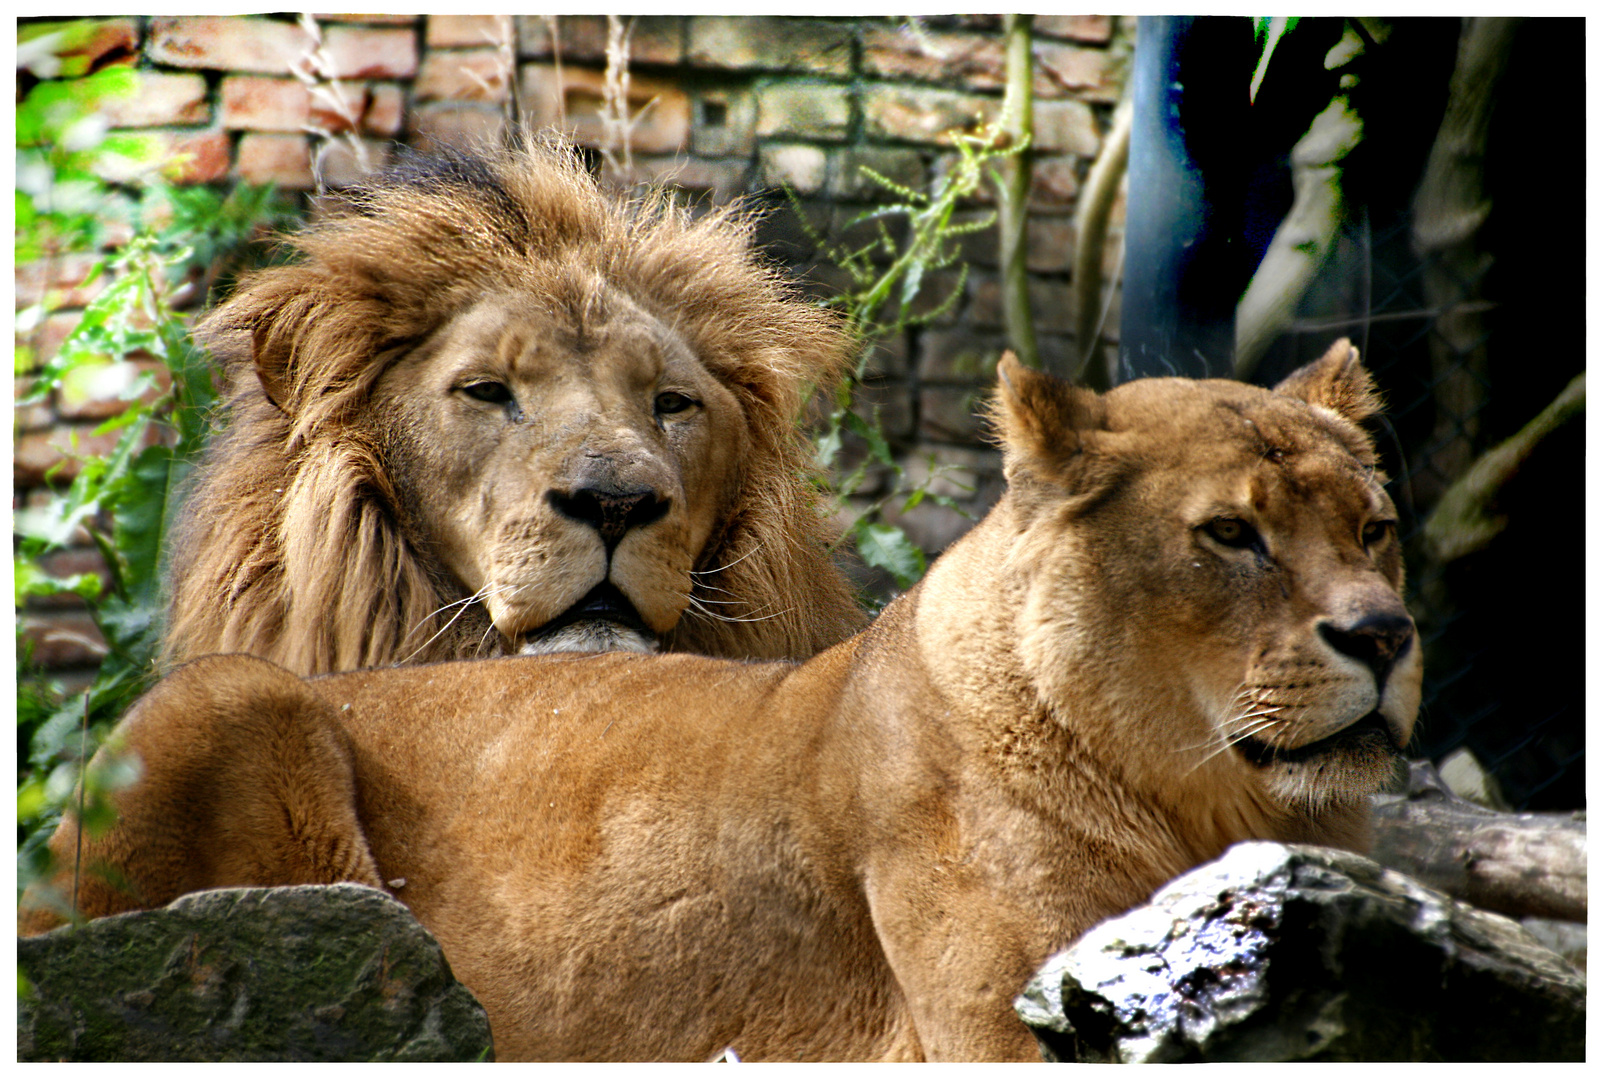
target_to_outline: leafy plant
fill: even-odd
[[[930,458],[928,477],[914,484],[886,438],[877,408],[866,418],[855,405],[876,343],[937,319],[953,308],[963,294],[969,269],[960,259],[959,238],[992,227],[995,213],[970,221],[955,220],[956,210],[989,179],[995,182],[996,159],[1020,152],[1022,143],[1000,150],[993,132],[954,136],[958,157],[928,194],[908,188],[862,165],[863,173],[895,198],[849,220],[845,232],[867,223],[875,227],[873,238],[855,248],[823,241],[791,193],[790,199],[803,226],[826,256],[848,274],[851,285],[828,303],[843,310],[859,344],[856,365],[839,387],[815,438],[817,469],[829,475],[839,464],[848,432],[863,440],[868,454],[850,470],[832,479],[829,490],[839,506],[861,490],[873,465],[880,465],[891,475],[887,492],[856,513],[843,534],[866,564],[886,570],[904,590],[921,578],[927,567],[926,555],[900,528],[884,520],[885,509],[898,503],[905,514],[926,499],[965,514],[954,500],[930,490],[933,482],[947,472]],[[948,293],[927,310],[916,310],[917,301],[933,274],[956,265],[959,277]],[[906,241],[898,245],[886,221],[901,218],[908,222]]]
[[[18,355],[18,373],[33,373],[33,385],[18,404],[34,404],[52,395],[123,401],[123,408],[94,431],[117,436],[109,453],[74,455],[78,470],[70,485],[15,516],[15,604],[20,608],[31,598],[71,592],[84,600],[109,649],[89,689],[70,697],[33,667],[27,641],[18,641],[19,887],[47,871],[44,844],[78,783],[80,817],[91,830],[109,822],[108,793],[136,776],[137,763],[111,753],[87,776],[83,767],[118,717],[151,680],[158,637],[160,565],[181,482],[202,448],[215,394],[206,357],[193,343],[177,306],[205,293],[236,247],[288,213],[270,189],[240,186],[226,197],[206,187],[174,188],[158,182],[136,192],[106,182],[108,158],[120,157],[148,167],[161,164],[157,144],[143,136],[108,134],[95,110],[111,96],[136,92],[137,75],[115,67],[71,82],[38,82],[18,107],[16,262],[44,262],[44,281],[54,281],[54,262],[65,254],[98,252],[112,235],[108,223],[133,230],[132,240],[96,260],[84,284],[104,284],[52,358]],[[54,577],[41,567],[41,557],[70,546],[79,534],[86,534],[104,558],[108,573]],[[57,301],[48,291],[40,302],[18,314],[19,329],[40,325]]]

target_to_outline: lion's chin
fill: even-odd
[[[560,616],[525,635],[517,651],[523,655],[539,655],[564,652],[606,652],[621,651],[651,653],[658,651],[658,638],[646,627],[633,606],[617,587],[603,581]]]
[[[520,655],[538,655],[567,652],[602,652],[625,651],[643,653],[653,653],[659,650],[656,637],[638,629],[601,619],[585,619],[565,624],[553,631],[540,633],[525,639],[519,650]]]

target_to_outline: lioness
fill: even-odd
[[[751,247],[752,217],[730,208],[695,218],[662,193],[631,201],[604,192],[569,147],[530,140],[516,148],[415,156],[328,201],[312,224],[287,239],[298,259],[253,275],[197,329],[226,372],[224,420],[186,497],[172,546],[163,660],[170,665],[214,652],[252,652],[302,674],[522,652],[660,648],[739,658],[803,659],[857,631],[866,620],[828,551],[833,535],[810,483],[796,421],[807,395],[840,374],[851,347],[838,319],[798,294]]]
[[[1360,422],[1377,407],[1368,376],[1345,341],[1271,391],[1227,381],[1135,381],[1099,397],[1004,359],[995,409],[1010,488],[996,508],[865,632],[801,665],[622,654],[520,658],[343,674],[305,682],[258,658],[216,656],[191,663],[153,690],[124,721],[121,737],[145,759],[146,777],[121,798],[122,824],[83,853],[125,875],[134,896],[92,879],[80,895],[81,910],[97,916],[212,886],[355,881],[392,889],[439,939],[456,974],[486,1004],[500,1058],[703,1058],[731,1045],[746,1059],[1037,1059],[1037,1048],[1010,1003],[1047,955],[1183,871],[1250,837],[1364,848],[1368,801],[1409,739],[1419,699],[1420,649],[1399,593],[1403,574],[1391,507]],[[25,899],[23,929],[42,930],[53,918]],[[69,821],[53,841],[62,854],[74,843]]]

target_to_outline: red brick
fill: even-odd
[[[447,15],[436,14],[427,16],[425,43],[427,48],[467,48],[498,46],[506,38],[515,38],[516,31],[510,15]]]
[[[495,49],[443,50],[429,53],[424,59],[413,87],[414,99],[420,103],[439,100],[500,103],[507,99],[509,91],[509,74],[500,51]]]
[[[96,665],[103,659],[109,650],[101,634],[88,614],[59,614],[28,616],[20,620],[22,635],[32,646],[32,659],[35,664],[46,669]]]
[[[329,133],[342,133],[359,127],[367,110],[369,95],[365,84],[340,80],[329,82],[321,82],[309,88],[309,125]]]
[[[377,29],[336,25],[324,32],[324,50],[333,64],[333,70],[322,72],[325,76],[344,79],[372,78],[383,79],[403,79],[412,77],[418,71],[418,54],[416,36],[412,29]]]
[[[397,135],[401,130],[404,117],[404,92],[399,85],[392,83],[376,83],[371,86],[368,108],[362,122],[364,130],[372,134],[390,137]]]
[[[1118,102],[1121,90],[1113,55],[1106,50],[1082,48],[1078,46],[1042,43],[1035,49],[1038,73],[1056,86],[1083,100],[1108,104]]]
[[[66,484],[76,477],[80,467],[74,456],[105,455],[115,448],[121,433],[115,431],[96,436],[91,426],[69,428],[59,427],[44,431],[26,433],[17,438],[14,445],[13,478],[17,489],[35,487],[43,483],[47,471],[58,463],[62,466],[51,479],[58,484]],[[72,445],[76,437],[76,450]]]
[[[1045,207],[1060,209],[1072,206],[1075,202],[1079,189],[1078,163],[1080,159],[1073,156],[1051,156],[1044,155],[1034,158],[1031,167],[1031,185],[1029,203],[1032,208]]]
[[[171,385],[171,376],[165,366],[155,360],[135,361],[130,360],[89,368],[80,368],[67,376],[56,395],[58,416],[65,421],[99,421],[118,415],[128,408],[130,401],[121,396],[141,377],[150,376],[151,384],[139,397],[147,403],[152,402]]]
[[[1043,153],[1069,153],[1093,159],[1101,148],[1101,138],[1091,108],[1085,102],[1076,100],[1038,101],[1034,108],[1034,148]]]
[[[1026,221],[1026,262],[1028,269],[1034,272],[1059,272],[1072,268],[1074,245],[1074,229],[1072,217],[1033,215]]]
[[[600,146],[604,140],[600,114],[603,98],[603,73],[594,70],[563,66],[560,96],[555,66],[531,64],[522,69],[522,98],[528,121],[537,126],[555,126],[572,133],[576,142],[589,146]],[[633,75],[629,83],[628,108],[635,122],[628,139],[633,150],[642,153],[670,153],[688,149],[691,123],[689,98],[675,86],[665,81]],[[565,106],[565,115],[559,112],[559,105]]]
[[[228,174],[230,149],[228,133],[220,130],[192,132],[157,129],[145,129],[125,134],[135,134],[153,143],[156,149],[154,164],[144,164],[115,155],[103,155],[94,165],[96,174],[111,182],[136,183],[158,174],[180,184],[204,183],[220,179]]]
[[[81,312],[58,312],[48,315],[38,327],[26,333],[17,333],[16,338],[19,348],[24,345],[33,350],[34,360],[42,362],[56,355],[62,343],[81,320]]]
[[[312,17],[320,23],[328,22],[382,25],[411,25],[416,23],[420,16],[413,14],[392,14],[352,13],[334,14],[316,13]]]
[[[176,133],[172,153],[185,157],[172,174],[174,181],[181,184],[206,183],[222,179],[228,175],[230,167],[230,139],[221,129],[196,133]]]
[[[387,144],[365,139],[360,143],[364,153],[361,157],[348,138],[338,138],[326,142],[320,152],[323,181],[326,187],[335,189],[347,186],[383,169],[389,161],[390,149]]]
[[[303,135],[248,133],[240,138],[234,172],[244,180],[257,184],[272,183],[284,188],[309,189],[315,186],[310,163],[308,138]]]
[[[42,78],[76,78],[112,64],[131,61],[138,49],[138,26],[133,18],[118,18],[101,21],[77,21],[28,24],[18,28],[27,30],[27,41],[34,41],[46,35],[66,31],[71,48],[52,50],[55,59],[38,59],[21,66],[27,66]],[[24,43],[19,33],[19,48]]]
[[[303,60],[313,46],[310,37],[295,23],[252,17],[185,16],[181,17],[153,17],[150,21],[146,54],[152,61],[177,67],[214,69],[281,75]]]
[[[110,126],[124,128],[206,123],[210,118],[205,78],[197,74],[171,74],[147,71],[138,73],[138,89],[130,97],[105,100],[97,109]]]
[[[224,78],[221,84],[221,123],[224,128],[232,130],[299,132],[308,123],[310,104],[309,92],[306,87],[297,79],[237,75]]]
[[[58,255],[54,259],[16,265],[14,269],[16,305],[20,308],[39,303],[48,298],[51,308],[81,307],[88,303],[105,288],[106,281],[104,275],[92,285],[85,287],[83,283],[100,257],[92,252],[75,252]]]
[[[420,149],[428,150],[440,147],[468,148],[499,137],[505,125],[504,114],[497,108],[449,103],[437,103],[414,109],[409,118],[410,141]]]
[[[1033,24],[1034,33],[1042,36],[1060,38],[1090,43],[1107,43],[1112,37],[1112,17],[1105,15],[1064,15],[1058,16],[1038,15]]]
[[[47,395],[45,399],[27,405],[15,404],[32,392],[35,380],[28,376],[14,376],[14,407],[13,418],[14,432],[22,432],[43,430],[55,422],[55,414],[51,401],[52,395]]]

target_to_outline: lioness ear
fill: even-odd
[[[1103,427],[1105,412],[1103,401],[1095,391],[1078,388],[1050,374],[1023,366],[1009,350],[998,363],[998,389],[988,413],[1004,450],[1004,471],[1011,484],[1023,470],[1044,479],[1062,478],[1063,473],[1085,449],[1085,433]]]
[[[1294,371],[1274,388],[1274,392],[1302,400],[1311,405],[1327,408],[1355,423],[1360,423],[1382,410],[1382,403],[1370,375],[1360,362],[1358,350],[1344,337],[1334,343],[1322,358]]]

